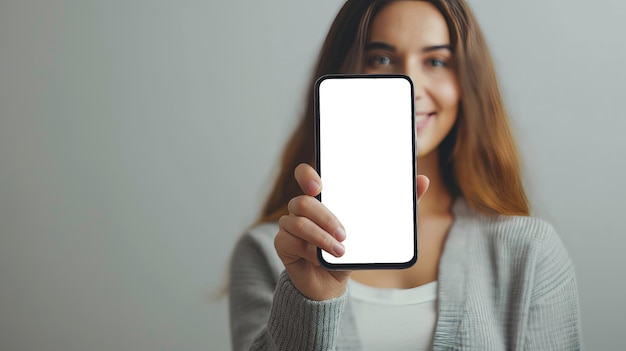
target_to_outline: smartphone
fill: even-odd
[[[399,269],[412,267],[417,260],[417,156],[413,85],[409,77],[402,75],[324,75],[315,82],[315,103],[316,167],[322,181],[322,191],[317,198],[336,216],[346,229],[345,254],[338,258],[318,248],[318,259],[325,268],[336,270],[376,269]]]

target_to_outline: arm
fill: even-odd
[[[524,350],[581,350],[582,346],[578,294],[573,264],[557,234],[552,230],[546,237],[542,248],[537,259],[534,288],[528,316],[528,326]]]

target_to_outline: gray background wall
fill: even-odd
[[[0,0],[0,350],[217,350],[229,348],[225,300],[212,301],[211,294],[219,288],[234,241],[257,214],[260,203],[268,191],[282,145],[295,124],[314,59],[322,39],[342,0],[314,1],[295,0],[255,1],[128,1]],[[584,339],[589,349],[621,349],[621,323],[624,312],[624,208],[626,168],[622,138],[626,125],[623,109],[626,53],[624,43],[626,3],[615,0],[580,1],[560,0],[470,0],[491,46],[523,156],[526,181],[537,214],[554,223],[575,262],[579,279]]]

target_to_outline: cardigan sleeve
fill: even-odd
[[[232,347],[235,351],[252,350],[335,350],[337,334],[341,318],[346,305],[347,293],[335,299],[324,301],[313,301],[302,295],[293,285],[285,271],[280,274],[277,281],[272,272],[265,249],[249,235],[245,235],[239,241],[233,253],[230,269],[229,306]]]
[[[528,325],[524,350],[581,350],[582,346],[578,291],[573,264],[563,244],[552,227],[544,238],[542,246],[538,253],[534,280],[534,284],[528,318]]]

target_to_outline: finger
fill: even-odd
[[[417,178],[417,189],[418,203],[429,188],[430,181],[428,177],[423,175],[418,175]]]
[[[288,204],[288,211],[295,216],[307,218],[318,226],[323,230],[329,233],[340,242],[346,239],[346,234],[345,229],[336,216],[317,199],[311,196],[303,195],[292,199]]]
[[[339,241],[308,218],[290,215],[280,217],[279,224],[281,229],[294,236],[305,241],[311,245],[318,247],[337,257],[342,256],[345,252],[345,248]]]
[[[320,264],[317,255],[317,251],[316,247],[293,235],[281,228],[275,238],[274,245],[277,253],[285,265],[291,264],[303,259],[309,262],[315,266],[319,266]]]
[[[321,184],[321,180],[318,174],[315,169],[306,163],[302,163],[297,166],[294,171],[294,175],[299,185],[305,194],[311,196],[316,196],[320,193],[322,188]]]

